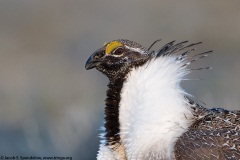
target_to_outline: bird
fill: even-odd
[[[185,41],[179,43],[172,41],[164,45],[157,50],[151,50],[160,40],[156,40],[148,49],[136,42],[125,39],[118,39],[106,43],[92,54],[86,62],[85,67],[87,70],[95,68],[108,77],[109,81],[105,104],[105,122],[103,128],[102,138],[97,156],[97,160],[193,160],[232,159],[230,160],[240,159],[240,111],[236,110],[229,110],[222,108],[208,108],[206,104],[199,102],[190,94],[185,91],[181,86],[182,81],[187,80],[186,76],[195,70],[212,69],[209,67],[205,67],[193,69],[189,68],[189,65],[208,56],[212,51],[196,53],[195,47],[201,43],[192,43]]]

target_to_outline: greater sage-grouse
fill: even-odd
[[[199,43],[188,44],[186,41],[180,43],[170,42],[157,51],[150,51],[155,42],[147,49],[135,42],[123,39],[119,39],[104,44],[104,46],[91,55],[86,64],[85,68],[90,69],[95,68],[107,76],[110,80],[107,93],[105,112],[105,121],[103,139],[97,157],[98,160],[153,160],[164,159],[168,160],[172,159],[195,160],[220,159],[240,159],[240,111],[230,111],[225,109],[219,108],[208,109],[192,100],[191,96],[180,87],[180,82],[184,80],[184,76],[190,73],[192,70],[186,67],[191,63],[207,56],[211,51],[198,54],[193,53],[193,47]]]

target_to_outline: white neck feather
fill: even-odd
[[[178,137],[184,133],[191,124],[191,120],[193,117],[188,107],[184,98],[185,93],[180,86],[180,82],[188,72],[185,68],[181,67],[184,63],[180,61],[177,62],[175,56],[165,56],[154,59],[140,67],[133,69],[128,75],[126,81],[123,86],[121,97],[119,112],[120,130],[120,135],[126,154],[127,159],[170,159],[174,158],[173,155],[174,144],[176,143]]]

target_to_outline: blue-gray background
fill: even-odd
[[[240,87],[239,83],[240,73],[240,0],[229,1],[223,0],[214,1],[170,0],[161,1],[157,0],[45,0],[0,0],[0,155],[45,156],[71,156],[76,160],[91,160],[95,158],[99,142],[98,135],[98,128],[103,124],[103,115],[105,94],[107,79],[101,74],[94,70],[86,71],[84,65],[87,58],[98,48],[102,46],[104,42],[120,38],[125,38],[136,41],[147,47],[156,39],[163,38],[162,44],[175,39],[179,41],[188,40],[195,42],[201,41],[205,42],[200,47],[199,51],[214,50],[214,54],[207,59],[195,64],[192,68],[200,66],[212,66],[214,70],[204,71],[197,71],[189,77],[194,78],[201,78],[201,81],[189,81],[183,83],[184,88],[199,99],[207,103],[209,107],[227,107],[233,109],[240,109]]]

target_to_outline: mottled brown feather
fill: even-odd
[[[189,105],[191,105],[193,109],[193,113],[196,115],[201,115],[197,121],[190,127],[188,131],[183,134],[178,140],[175,146],[175,158],[178,160],[213,160],[218,159],[222,160],[224,159],[235,160],[240,159],[240,111],[230,111],[223,109],[219,108],[211,109],[207,109],[195,103],[189,99]]]

